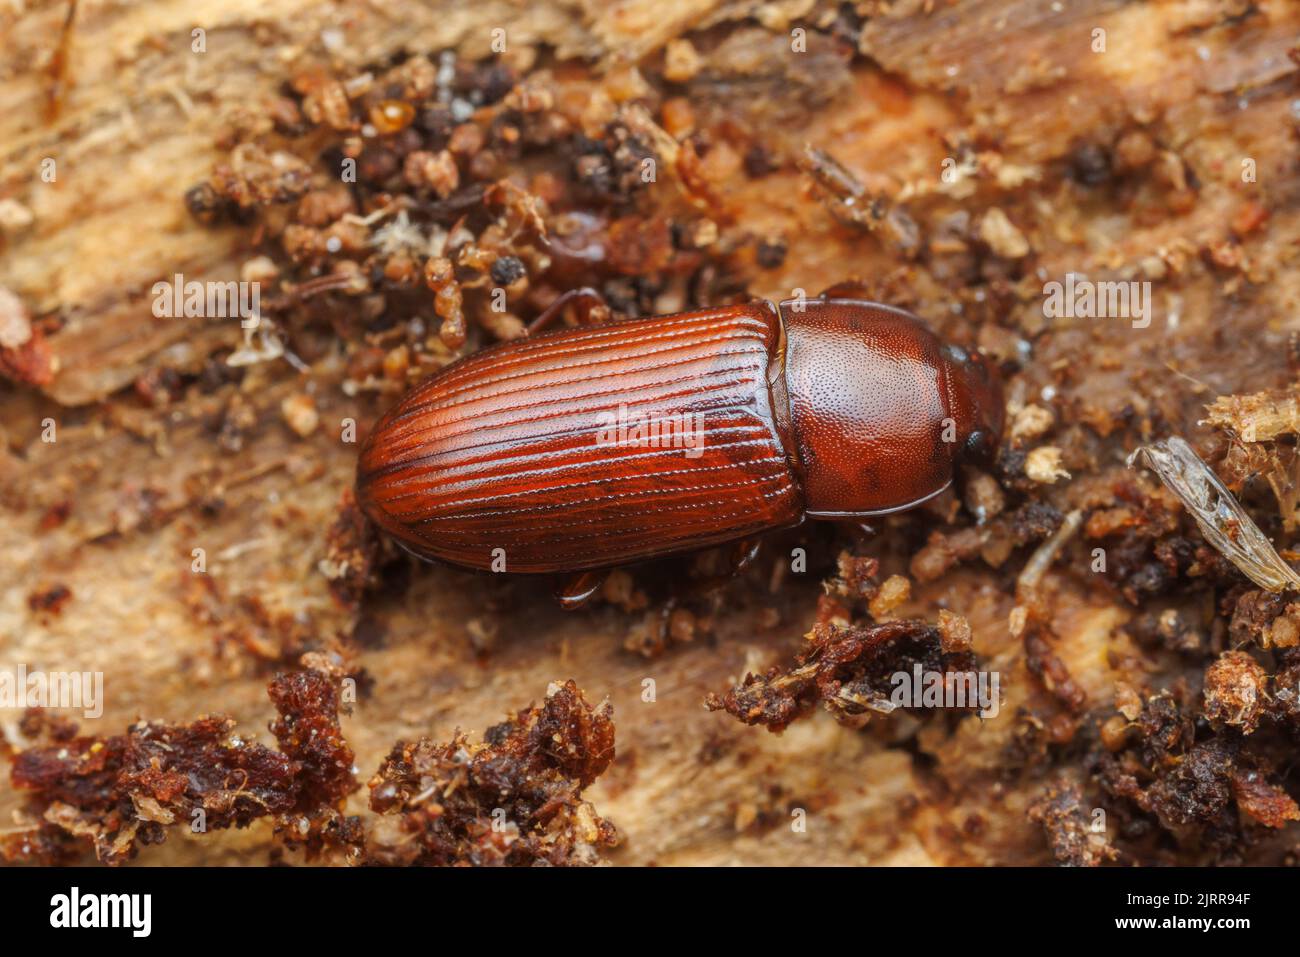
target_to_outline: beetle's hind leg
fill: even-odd
[[[574,307],[580,325],[593,325],[608,321],[610,317],[610,308],[600,293],[589,287],[581,287],[561,293],[526,327],[528,335],[534,335],[543,331],[561,317],[568,308]]]

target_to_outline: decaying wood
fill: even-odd
[[[614,706],[619,759],[585,795],[627,838],[614,863],[1047,863],[1052,847],[1028,812],[1043,793],[1046,771],[1022,772],[1027,720],[1059,704],[1045,675],[1067,673],[1085,708],[1112,715],[1150,672],[1187,666],[1136,641],[1127,628],[1141,611],[1077,573],[1045,576],[1043,639],[1027,638],[1008,571],[972,560],[915,587],[902,613],[933,621],[941,607],[961,610],[981,661],[1004,674],[1000,718],[845,728],[820,710],[776,736],[703,709],[704,696],[789,657],[814,617],[818,583],[728,590],[714,640],[676,646],[649,662],[623,648],[640,619],[606,606],[572,616],[554,609],[544,583],[491,581],[443,568],[416,568],[408,590],[369,597],[360,612],[335,600],[320,569],[327,529],[351,480],[356,447],[339,440],[338,422],[374,419],[374,400],[345,395],[339,358],[325,354],[303,374],[282,360],[252,367],[240,385],[178,400],[160,416],[130,388],[154,367],[196,372],[240,344],[235,323],[152,317],[150,287],[171,277],[233,280],[249,251],[246,229],[194,223],[182,197],[224,154],[213,135],[230,111],[276,92],[297,67],[322,62],[343,76],[406,52],[488,54],[493,27],[598,76],[630,61],[655,77],[668,41],[695,37],[705,65],[681,90],[706,129],[740,115],[783,163],[768,177],[750,178],[734,155],[711,213],[727,235],[785,239],[785,260],[746,277],[752,294],[779,298],[860,276],[874,292],[1011,361],[1035,344],[1009,392],[1012,410],[1048,405],[1073,479],[1040,493],[1064,511],[1101,501],[1124,468],[1118,442],[1193,431],[1213,397],[1285,387],[1287,334],[1294,333],[1300,210],[1293,109],[1300,13],[1291,3],[984,0],[858,4],[863,24],[837,23],[835,4],[663,3],[305,3],[78,4],[62,78],[51,72],[66,6],[19,2],[0,10],[0,197],[22,208],[1,227],[0,279],[46,336],[53,364],[49,383],[0,385],[0,663],[106,673],[107,709],[88,729],[115,733],[138,716],[179,721],[220,710],[257,729],[273,715],[264,688],[300,643],[350,642],[373,684],[343,725],[364,780],[398,739],[486,728],[565,677]],[[930,251],[923,261],[831,216],[792,161],[808,142],[827,151],[867,188],[909,208]],[[1068,272],[1152,282],[1154,311],[1148,328],[1112,319],[1053,324],[1042,316],[1041,285]],[[256,828],[172,841],[148,852],[153,862],[264,861],[269,833]],[[323,426],[304,439],[285,424],[281,402],[310,388]],[[28,596],[57,584],[72,594],[57,613],[31,607]],[[809,29],[807,60],[790,53],[791,29]],[[208,556],[203,583],[190,572],[194,548]],[[207,53],[190,52],[194,27],[207,30]],[[0,712],[6,738],[20,744],[12,712]],[[797,808],[809,813],[806,833],[788,826]],[[44,159],[57,161],[53,184],[39,178]],[[1256,852],[1271,862],[1281,838]],[[50,418],[58,441],[41,440]]]

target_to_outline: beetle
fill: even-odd
[[[747,303],[570,328],[494,345],[454,362],[420,383],[378,421],[362,446],[357,468],[357,501],[367,516],[415,555],[471,568],[524,573],[585,572],[566,598],[575,604],[600,585],[592,571],[737,541],[813,519],[858,520],[913,508],[949,488],[957,465],[968,460],[989,461],[1000,442],[1005,408],[998,372],[982,354],[943,343],[917,316],[892,306],[834,295],[834,287],[819,298]],[[529,330],[535,332],[576,300],[600,302],[594,291],[565,293]]]

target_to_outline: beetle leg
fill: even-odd
[[[752,564],[760,551],[761,541],[758,537],[739,540],[732,548],[730,555],[730,569],[731,577],[738,575]]]
[[[577,306],[579,325],[596,324],[607,321],[611,311],[602,296],[595,290],[589,287],[583,287],[560,293],[527,327],[527,335],[534,335],[542,331],[563,315],[564,311],[572,305]]]
[[[577,573],[562,584],[556,593],[556,598],[563,609],[567,611],[576,610],[584,605],[604,583],[610,572],[610,569],[596,569]]]
[[[865,282],[861,280],[846,280],[832,285],[821,292],[817,298],[822,299],[849,299],[867,302],[871,301],[873,297]]]
[[[664,602],[661,608],[658,626],[658,648],[663,649],[667,648],[671,639],[671,624],[672,614],[678,606],[679,601],[676,595],[671,595]]]
[[[756,536],[737,541],[731,547],[728,553],[728,567],[725,572],[708,575],[690,582],[685,589],[685,594],[695,596],[706,595],[721,588],[737,577],[754,562],[760,550],[762,540]]]

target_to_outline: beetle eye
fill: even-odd
[[[992,458],[994,451],[994,439],[992,433],[983,429],[976,429],[969,434],[963,448],[961,458],[965,460],[975,460],[981,462],[988,462]]]

